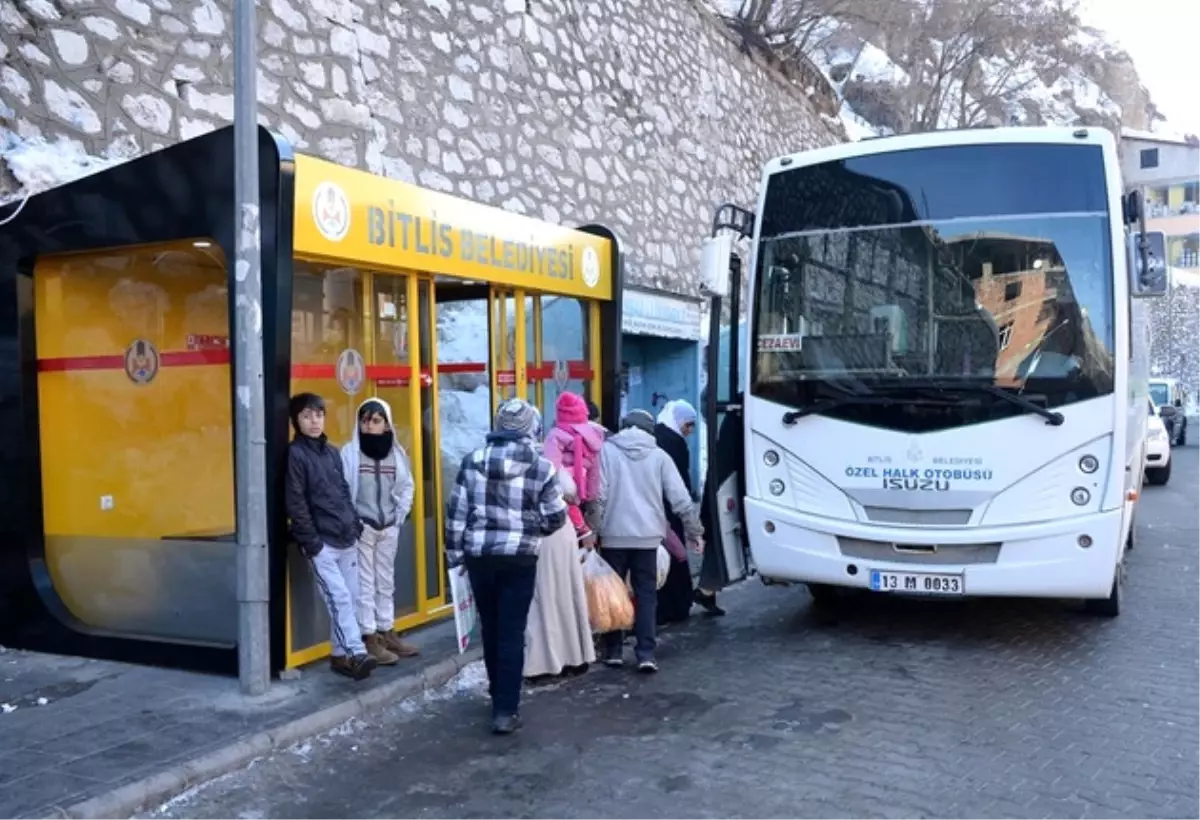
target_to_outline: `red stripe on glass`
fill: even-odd
[[[37,368],[39,372],[62,372],[108,370],[124,370],[125,360],[124,355],[94,355],[46,358],[37,360]],[[229,350],[208,350],[206,351],[167,351],[160,354],[160,367],[174,367],[226,365],[232,360]]]

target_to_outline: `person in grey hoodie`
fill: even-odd
[[[655,419],[644,410],[633,410],[622,421],[621,430],[606,441],[601,452],[601,482],[597,502],[602,556],[623,579],[629,573],[635,597],[636,658],[639,671],[650,673],[658,670],[656,661],[657,551],[668,529],[666,504],[681,520],[688,541],[696,551],[703,550],[703,528],[696,508],[670,456],[658,447],[654,435]],[[623,633],[617,631],[603,635],[603,658],[606,665],[613,668],[622,666]]]

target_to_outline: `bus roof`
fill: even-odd
[[[1026,127],[982,128],[936,131],[876,138],[787,154],[771,159],[763,170],[766,175],[793,168],[878,154],[926,148],[965,145],[1028,143],[1057,144],[1088,144],[1100,146],[1116,160],[1116,141],[1110,131],[1099,127],[1038,126]]]

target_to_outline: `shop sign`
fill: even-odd
[[[777,353],[796,352],[802,350],[803,342],[803,334],[760,334],[757,339],[757,353]]]
[[[699,341],[702,337],[701,309],[698,303],[662,294],[631,290],[626,290],[623,295],[622,310],[622,333]]]
[[[297,155],[295,176],[296,220],[293,245],[297,256],[360,266],[424,271],[586,298],[607,300],[612,298],[611,241],[603,237],[554,224],[311,157]]]

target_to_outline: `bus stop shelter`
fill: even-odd
[[[233,673],[237,657],[233,354],[234,161],[232,129],[227,127],[31,197],[18,218],[0,230],[0,414],[0,643],[19,648]],[[616,426],[619,397],[621,265],[616,239],[604,226],[563,227],[295,153],[284,140],[260,128],[264,363],[267,431],[272,668],[278,672],[328,655],[328,621],[308,567],[290,541],[283,499],[290,395],[307,389],[326,397],[328,438],[339,446],[350,439],[357,404],[376,395],[393,406],[397,439],[410,455],[416,484],[413,512],[401,531],[396,570],[397,629],[415,628],[449,615],[442,544],[443,490],[465,449],[480,443],[496,404],[511,395],[530,399],[552,423],[554,400],[563,389],[581,393],[600,405],[605,424]],[[578,318],[543,334],[543,307],[550,302]]]

